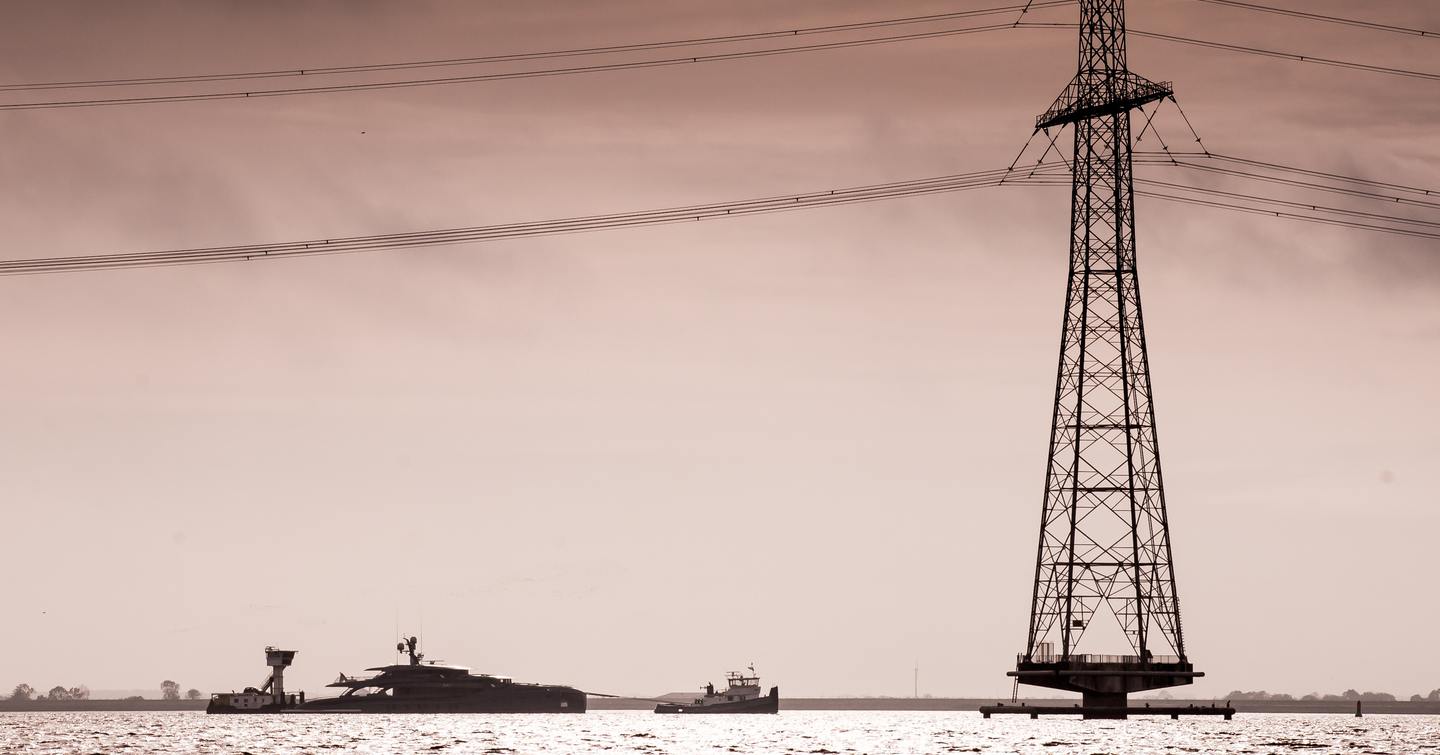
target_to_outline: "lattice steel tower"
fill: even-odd
[[[1124,0],[1080,0],[1079,71],[1048,111],[1037,119],[1037,131],[1073,125],[1074,141],[1069,274],[1029,634],[1013,676],[1023,683],[1083,693],[1087,717],[1123,717],[1128,693],[1189,683],[1195,674],[1185,652],[1164,499],[1135,256],[1130,111],[1172,95],[1169,83],[1154,83],[1126,70]],[[1114,618],[1129,647],[1101,649],[1114,655],[1079,654],[1087,629]]]

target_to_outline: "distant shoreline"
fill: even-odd
[[[177,711],[204,710],[208,702],[208,698],[200,700],[146,700],[100,699],[56,701],[45,700],[23,701],[0,700],[0,712],[27,712],[92,711],[96,712],[119,711]]]
[[[886,711],[976,711],[981,706],[1002,702],[1008,706],[1013,703],[993,698],[782,698],[781,710]],[[117,700],[44,701],[20,702],[0,700],[0,713],[25,712],[202,711],[209,701]],[[1356,707],[1354,701],[1278,701],[1230,700],[1230,704],[1240,713],[1315,713],[1353,715]],[[1440,702],[1389,702],[1365,701],[1362,710],[1367,714],[1440,715]],[[655,702],[633,699],[591,698],[588,703],[589,709],[595,711],[618,710],[650,710]],[[1143,706],[1147,703],[1170,706],[1226,704],[1225,700],[1177,700],[1132,700],[1132,705]],[[1074,698],[1059,699],[1022,699],[1013,704],[1068,706],[1077,704]]]
[[[1015,705],[1072,706],[1079,704],[1076,698],[1050,699],[1021,699],[1014,703],[997,698],[786,698],[782,696],[780,710],[930,711],[977,711],[981,705]],[[1355,701],[1264,701],[1235,699],[1228,702],[1239,713],[1317,713],[1354,715]],[[1364,701],[1362,710],[1367,714],[1440,715],[1440,702],[1412,702],[1406,701],[1380,702]],[[635,699],[592,699],[588,702],[590,710],[645,710],[654,708],[654,703]],[[1130,704],[1139,708],[1148,704],[1168,707],[1194,705],[1200,707],[1227,704],[1225,699],[1213,700],[1145,700],[1132,698]]]

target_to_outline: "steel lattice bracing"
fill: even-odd
[[[1123,0],[1081,0],[1079,72],[1049,111],[1037,120],[1037,128],[1074,126],[1074,159],[1069,273],[1029,636],[1024,660],[1044,663],[1078,658],[1083,637],[1093,621],[1118,620],[1135,656],[1143,662],[1161,654],[1185,658],[1161,475],[1135,255],[1130,110],[1170,95],[1170,85],[1153,83],[1126,70]],[[1102,648],[1100,652],[1125,652],[1118,648]]]

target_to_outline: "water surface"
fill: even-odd
[[[970,712],[783,711],[777,716],[661,716],[639,711],[601,711],[578,715],[363,715],[208,716],[198,712],[33,712],[0,714],[0,753],[46,754],[97,753],[484,753],[555,754],[770,753],[904,755],[928,753],[1042,753],[1052,755],[1107,753],[1326,753],[1406,755],[1414,753],[1440,753],[1440,717],[1396,715],[1372,716],[1241,714],[1234,720],[1146,718],[1123,721],[1085,721],[1067,718],[998,717],[987,721]]]

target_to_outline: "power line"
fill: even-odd
[[[968,35],[1015,28],[1077,28],[1075,23],[1014,21],[1003,23],[745,51],[469,75],[250,90],[41,101],[0,104],[0,111],[12,111],[261,98],[436,86],[665,67],[841,49]],[[0,85],[0,91],[36,91],[87,87],[193,83],[413,69],[429,67],[549,59],[640,50],[653,50],[736,41],[768,39],[919,23],[933,17],[910,17],[827,27],[627,45],[461,59],[279,71],[27,84]],[[1427,72],[1312,56],[1175,35],[1131,29],[1131,35],[1175,43],[1381,74],[1440,81],[1440,73]],[[1025,7],[1016,5],[934,16],[969,17],[1023,11]],[[1074,0],[1050,0],[1033,4],[1030,9],[1071,4]]]
[[[1276,171],[1327,179],[1335,181],[1370,186],[1430,197],[1440,197],[1440,190],[1421,188],[1395,183],[1355,177],[1309,169],[1304,169],[1275,163],[1243,158],[1221,153],[1206,153],[1206,157],[1222,161],[1270,169]]]
[[[1131,29],[1126,33],[1134,36],[1175,43],[1304,63],[1404,77],[1440,81],[1440,73],[1421,71],[1313,56],[1169,34]],[[1076,29],[1078,24],[1060,22],[1021,22],[1013,26],[1019,28]]]
[[[253,90],[130,97],[103,98],[0,104],[0,111],[8,111],[244,99],[435,86],[517,79],[536,78],[615,71],[665,67],[849,48],[973,34],[1014,28],[1011,22],[872,38],[727,53],[576,66],[535,70],[381,82],[374,82]]]
[[[1440,33],[1433,31],[1392,25],[1358,19],[1327,15],[1232,0],[1198,0],[1201,2],[1316,21],[1421,37],[1434,38],[1440,37]]]
[[[1388,234],[1440,240],[1440,234],[1410,229],[1404,229],[1345,220],[1320,217],[1279,210],[1275,210],[1182,196],[1136,189],[1137,195],[1181,203],[1313,223]]]
[[[38,91],[64,89],[221,82],[293,77],[311,77],[542,60],[725,44],[933,23],[1008,13],[1074,4],[1075,0],[1044,0],[1024,5],[1016,5],[791,29],[617,45],[483,56],[414,61],[202,74],[7,84],[0,84],[0,91]]]
[[[1016,24],[1011,22],[752,50],[529,70],[455,76],[236,91],[200,92],[145,96],[100,97],[0,104],[0,111],[10,111],[241,99],[422,87],[663,67],[803,53],[960,36],[1014,28]],[[192,83],[412,69],[438,66],[538,60],[781,38],[925,23],[940,20],[1002,14],[1023,10],[1025,6],[1016,5],[966,11],[782,31],[626,45],[436,61],[280,71],[29,84],[0,85],[0,91],[29,91],[104,86]],[[1047,0],[1030,4],[1031,9],[1073,4],[1074,0]]]
[[[1440,230],[1440,220],[1426,220],[1326,206],[1303,202],[1254,195],[1211,188],[1186,185],[1150,179],[1137,179],[1137,182],[1165,188],[1234,199],[1239,199],[1295,209],[1329,214],[1350,216],[1365,219],[1431,227]]]
[[[1133,153],[1136,164],[1167,164],[1204,170],[1235,176],[1287,184],[1298,187],[1392,202],[1411,203],[1421,207],[1440,208],[1440,204],[1386,194],[1381,191],[1370,191],[1286,178],[1202,163],[1230,163],[1264,171],[1322,179],[1341,184],[1350,184],[1380,190],[1426,197],[1440,198],[1440,191],[1380,180],[1363,178],[1235,156],[1223,153],[1203,152],[1137,151]]]
[[[1013,185],[1034,186],[1069,185],[1070,164],[1064,160],[1046,164],[1002,168],[919,179],[736,201],[520,223],[262,244],[236,245],[142,252],[7,260],[0,261],[0,275],[28,275],[144,267],[202,264],[429,247],[719,219]],[[1409,226],[1436,227],[1439,223],[1400,216],[1351,210],[1238,192],[1137,178],[1138,183],[1159,188],[1139,190],[1137,194],[1164,200],[1360,230],[1424,238],[1440,238],[1440,234]],[[1192,169],[1216,169],[1235,177],[1259,180],[1277,180],[1297,188],[1334,190],[1338,187],[1268,176],[1259,173],[1199,165],[1162,153],[1138,153],[1136,163]],[[1270,166],[1275,172],[1298,174],[1321,172],[1240,158],[1206,157],[1222,163],[1228,160]],[[1416,192],[1427,190],[1335,174],[1320,174],[1339,181],[1395,187]],[[1369,197],[1395,201],[1405,199],[1368,191]],[[1440,209],[1440,205],[1418,202],[1418,206]]]
[[[1230,190],[1137,177],[1135,182],[1148,188],[1136,191],[1137,195],[1181,203],[1359,230],[1420,238],[1440,239],[1440,221],[1317,204],[1313,202],[1267,196],[1238,190]],[[1402,205],[1428,211],[1440,210],[1440,204],[1412,198],[1406,194],[1430,197],[1440,195],[1437,191],[1392,182],[1363,178],[1216,153],[1139,152],[1133,157],[1138,164],[1165,165],[1243,180]],[[1309,179],[1316,179],[1342,185],[1333,185]]]
[[[1428,72],[1311,56],[1240,45],[1212,41],[1176,35],[1132,30],[1128,33],[1138,36],[1176,43],[1275,58],[1285,59],[1299,62],[1405,77],[1440,81],[1440,74]]]
[[[1431,202],[1361,189],[1334,186],[1280,176],[1273,176],[1262,173],[1185,160],[1176,162],[1177,165],[1194,170],[1209,172],[1221,175],[1272,183],[1371,200],[1431,209],[1440,209],[1440,202]]]
[[[799,194],[673,208],[556,219],[535,222],[264,244],[237,245],[144,252],[8,260],[0,261],[0,275],[24,275],[124,268],[200,264],[401,249],[606,230],[619,228],[690,222],[890,199],[997,186],[1004,180],[1008,183],[1026,183],[1013,175],[1025,169],[999,169]],[[1042,174],[1066,169],[1062,162],[1040,168]]]
[[[1179,158],[1196,158],[1206,162],[1232,162],[1255,166],[1266,166],[1272,172],[1324,177],[1337,182],[1387,188],[1394,191],[1434,196],[1440,192],[1388,182],[1373,180],[1218,154],[1147,152],[1134,152],[1133,158],[1136,165],[1162,165],[1197,171],[1209,172],[1231,178],[1277,184],[1304,190],[1319,191],[1407,206],[1422,210],[1440,210],[1440,204],[1421,201],[1379,192],[1345,188],[1193,162]],[[1392,223],[1440,228],[1440,220],[1434,221],[1381,213],[1376,213],[1200,186],[1172,183],[1151,178],[1135,177],[1135,183],[1177,190],[1319,213]],[[1258,213],[1288,217],[1290,213],[1254,207]],[[1153,191],[1147,195],[1179,201],[1188,199]],[[1350,227],[1379,231],[1379,227],[1348,221]],[[1197,203],[1215,207],[1230,205],[1211,200],[1195,199]],[[1416,235],[1408,229],[1390,229],[1408,235]],[[1051,176],[1042,180],[1049,183],[1057,179]]]

